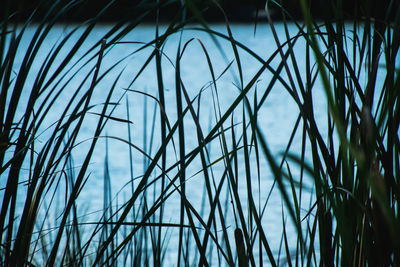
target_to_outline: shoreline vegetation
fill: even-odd
[[[214,32],[204,11],[207,5],[198,1],[135,1],[124,9],[116,9],[121,14],[105,34],[88,47],[85,41],[99,22],[108,21],[107,14],[118,1],[108,2],[71,29],[53,47],[47,47],[48,35],[55,26],[76,12],[80,17],[90,1],[35,1],[25,10],[25,1],[8,1],[1,20],[0,64],[0,266],[107,266],[128,264],[134,266],[165,266],[166,257],[175,266],[390,266],[400,266],[400,55],[400,5],[398,1],[323,1],[324,9],[313,1],[301,0],[299,6],[292,6],[290,1],[269,1],[270,8],[279,13],[285,38],[278,37],[273,18],[267,14],[262,23],[268,23],[277,50],[265,59],[235,39],[230,27],[230,8],[215,9],[227,28],[225,33]],[[114,99],[123,70],[117,75],[100,103],[93,100],[93,94],[119,65],[120,61],[105,69],[103,59],[126,34],[149,20],[154,20],[154,40],[141,44],[136,54],[148,48],[153,50],[129,84],[134,85],[145,69],[152,68],[157,85],[156,95],[126,87],[122,98]],[[199,39],[180,42],[175,51],[173,80],[176,103],[173,117],[166,109],[164,55],[164,45],[169,36],[179,35],[193,21],[199,25],[198,30],[209,34],[217,44],[218,40],[228,41],[234,57],[222,74],[216,72],[210,52]],[[298,118],[279,158],[272,154],[257,117],[277,86],[285,89],[298,108]],[[197,41],[208,67],[208,89],[212,94],[214,117],[207,128],[201,125],[203,88],[194,97],[188,93],[181,71],[188,46]],[[92,177],[90,166],[99,143],[106,144],[104,166],[101,215],[94,221],[85,221],[79,197]],[[109,165],[108,143],[114,140],[123,143],[129,156],[129,195],[126,199],[116,198],[111,189],[112,170]],[[280,193],[282,204],[282,220],[273,223],[283,225],[279,251],[272,251],[265,222],[269,219],[265,209],[269,201],[259,201],[261,179],[271,179],[274,185],[266,191]],[[141,148],[131,136],[132,124],[127,94],[136,94],[145,98],[142,114],[145,124],[142,130],[143,144]],[[226,110],[221,111],[218,92],[220,76],[233,69],[238,95]],[[202,168],[197,174],[204,182],[200,208],[190,201],[188,171],[196,160]],[[83,81],[72,91],[63,111],[48,125],[61,94],[71,90],[70,83],[75,76]],[[315,113],[315,90],[323,90],[328,110],[321,125]],[[260,62],[260,69],[249,79],[244,78],[243,52]],[[107,135],[106,128],[110,122],[120,123],[128,137],[124,139]],[[175,223],[164,216],[171,197],[179,198]],[[95,118],[90,137],[82,141],[81,135],[88,117]],[[143,156],[143,173],[135,173],[133,153]],[[169,255],[169,233],[174,228],[176,252]],[[42,49],[49,49],[40,68],[33,67]],[[33,23],[36,30],[27,43],[23,36]],[[74,161],[73,152],[86,149],[82,161]],[[305,44],[301,63],[295,48],[298,43]],[[115,116],[115,109],[127,106],[125,118]],[[272,75],[267,84],[259,85],[258,80],[265,73]],[[294,136],[300,136],[301,150],[293,150]],[[219,147],[217,160],[211,158],[211,147]],[[66,53],[65,48],[75,33],[79,35]],[[172,9],[166,21],[159,13]],[[189,135],[197,141],[194,146],[187,141]],[[296,32],[289,31],[289,23],[295,24]],[[263,167],[266,163],[270,174],[267,178]],[[257,9],[266,4],[253,1]],[[17,53],[23,53],[22,60],[16,61]],[[228,1],[220,1],[220,6],[228,5]],[[226,223],[229,215],[234,223]]]

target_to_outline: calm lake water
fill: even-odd
[[[212,79],[203,46],[209,55],[216,77],[223,73],[216,83],[219,101],[218,106],[222,115],[240,93],[239,73],[235,61],[225,73],[224,69],[235,59],[231,44],[223,39],[218,39],[218,46],[207,33],[187,28],[182,35],[178,33],[169,37],[162,49],[163,54],[162,65],[165,93],[166,113],[171,126],[177,120],[175,85],[175,61],[179,41],[183,46],[188,40],[195,39],[187,45],[181,60],[181,79],[191,99],[202,91],[200,102],[195,102],[195,107],[199,109],[199,122],[205,134],[216,121],[216,98],[215,89],[211,84]],[[154,99],[135,92],[125,92],[126,88],[143,92],[158,98],[158,90],[155,60],[152,61],[132,84],[133,79],[138,73],[154,48],[149,47],[137,52],[143,44],[154,39],[155,27],[151,25],[143,25],[136,28],[122,39],[127,43],[116,44],[106,53],[99,73],[103,73],[115,63],[122,60],[96,87],[91,104],[99,104],[104,102],[119,73],[123,72],[117,83],[112,102],[119,102],[111,116],[127,120],[127,102],[131,122],[131,142],[153,157],[160,146],[160,119],[159,110]],[[103,205],[103,190],[106,152],[107,150],[112,196],[114,209],[130,197],[131,179],[130,154],[132,152],[134,185],[138,183],[146,168],[148,161],[140,151],[134,149],[130,152],[128,145],[117,138],[128,140],[128,124],[111,119],[101,135],[112,138],[100,138],[90,166],[90,175],[84,189],[79,196],[78,202],[82,221],[94,221],[102,215]],[[284,87],[277,83],[259,111],[258,121],[269,147],[279,164],[300,111]],[[272,189],[274,179],[267,162],[263,157],[260,180],[254,175],[252,190],[258,206],[264,206],[271,190],[271,195],[266,206],[262,222],[269,242],[274,253],[278,253],[282,235],[282,212],[284,204],[277,187]],[[235,24],[231,25],[234,38],[246,46],[266,61],[278,49],[269,26],[260,24],[254,34],[254,25]],[[202,206],[204,179],[199,157],[186,170],[186,187],[188,200],[199,211],[203,209],[206,216],[208,205]],[[50,131],[45,128],[57,121],[67,102],[82,82],[92,64],[88,67],[84,67],[70,82],[66,83],[66,87],[42,129],[38,141],[44,143]],[[100,105],[85,120],[83,130],[79,136],[80,143],[73,152],[75,170],[76,174],[83,161],[98,119],[96,113],[101,111]],[[46,43],[42,48],[44,57],[36,60],[32,73],[39,70],[49,50],[68,33],[71,28],[60,25],[52,30]],[[245,86],[260,69],[262,64],[243,50],[239,50]],[[164,222],[179,223],[180,197],[176,191],[165,203]],[[185,120],[185,153],[190,152],[197,144],[196,128],[191,117],[187,116]],[[169,244],[166,248],[166,263],[176,264],[178,230],[169,229],[166,233]],[[259,78],[256,86],[248,94],[252,103],[255,90],[259,100],[265,91],[272,77],[271,72],[265,71]],[[323,92],[316,87],[314,109],[322,125],[326,119],[326,104]],[[84,47],[78,54],[83,56],[85,49],[102,37],[111,26],[103,25],[95,27]],[[239,138],[242,131],[242,104],[240,104],[233,115],[223,126],[227,128],[234,124]],[[238,171],[240,194],[245,211],[247,204],[247,188],[245,179],[244,166],[239,165]],[[218,138],[210,144],[210,162],[215,162],[222,154]],[[225,168],[221,160],[212,165],[212,175],[219,182]],[[227,209],[226,223],[232,234],[236,226],[230,203]],[[296,156],[301,154],[301,131],[296,134],[291,150]],[[295,47],[296,60],[304,65],[304,43],[298,42]],[[289,241],[295,248],[296,236],[286,212],[283,216],[288,221],[287,228]],[[171,144],[168,148],[167,167],[177,162],[177,153]],[[302,213],[306,215],[310,202],[310,194],[304,191]],[[159,192],[159,185],[148,188],[150,206],[153,199],[151,194]],[[276,27],[282,43],[285,41],[283,26],[277,23]],[[23,114],[23,108],[30,94],[26,93],[20,103],[19,111]],[[211,25],[213,30],[226,33],[225,25]],[[61,56],[66,54],[75,41],[74,36],[62,52]],[[22,55],[29,43],[25,42],[17,59],[17,63],[22,61]],[[33,34],[34,28],[29,28],[25,36],[27,41]],[[271,65],[276,68],[281,61],[278,55]],[[230,202],[230,197],[225,191],[220,197]],[[227,134],[228,145],[232,146],[230,130]],[[57,194],[57,198],[62,204],[64,199],[63,194]],[[294,34],[297,28],[290,24],[290,29]],[[53,216],[59,216],[63,210],[57,210]],[[91,78],[83,84],[88,89]],[[177,170],[169,172],[169,176],[173,177]],[[72,70],[77,70],[82,63],[78,63]],[[292,171],[295,177],[299,170],[295,168]],[[154,176],[161,173],[157,169]],[[4,178],[0,184],[4,187]],[[240,152],[239,159],[244,159]],[[177,145],[178,136],[174,138]],[[255,166],[251,166],[256,174]],[[29,91],[28,84],[25,92]]]

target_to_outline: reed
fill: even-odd
[[[205,21],[195,1],[157,1],[135,5],[145,12],[133,20],[124,17],[89,46],[88,40],[107,6],[94,18],[69,29],[60,40],[48,49],[49,34],[56,26],[59,18],[83,3],[76,0],[65,6],[57,0],[38,24],[32,25],[38,18],[33,15],[25,24],[15,25],[5,18],[1,26],[0,162],[1,204],[0,214],[1,266],[26,265],[128,265],[138,266],[159,265],[300,266],[322,265],[327,266],[400,266],[400,229],[398,200],[400,165],[399,154],[400,30],[400,5],[395,1],[388,1],[385,9],[375,9],[370,0],[359,1],[349,17],[341,0],[328,2],[326,19],[313,20],[312,3],[302,0],[301,4],[304,21],[295,22],[281,1],[268,1],[266,20],[257,22],[267,24],[277,48],[266,59],[235,39],[234,30],[221,9],[226,31],[218,32]],[[273,101],[272,93],[280,89],[298,108],[287,142],[278,154],[270,148],[262,117],[264,107]],[[180,10],[167,25],[155,22],[153,39],[144,43],[123,39],[150,14],[157,18],[164,8],[179,3]],[[202,75],[209,81],[194,93],[185,77],[185,59],[193,48],[197,48],[207,69]],[[81,198],[92,181],[101,185],[99,212],[90,215],[85,210],[85,200]],[[207,33],[220,54],[227,59],[223,68],[216,67],[215,51],[200,38],[187,40],[183,37],[186,30]],[[115,156],[112,144],[122,144],[124,148],[120,153],[128,158],[121,171],[111,167]],[[105,65],[105,60],[116,46],[138,47],[133,51]],[[157,85],[155,90],[136,87],[137,82],[150,70]],[[228,105],[222,100],[225,96],[223,79],[230,79],[236,97]],[[280,197],[281,221],[271,222],[268,213],[277,205],[270,197]],[[131,58],[138,55],[147,55],[139,67],[120,85],[132,63]],[[103,146],[103,176],[91,168]],[[267,13],[272,5],[280,10],[283,20],[278,26]],[[259,69],[249,78],[245,68],[248,57],[259,63]],[[271,223],[281,226],[280,243],[272,239]],[[168,54],[168,38],[179,38],[173,54]],[[121,130],[121,135],[110,134],[108,126],[113,123]],[[320,93],[325,96],[325,113],[320,116]],[[106,86],[101,102],[93,96]],[[209,99],[212,108],[206,110],[203,99]],[[64,94],[69,94],[67,103],[59,103]],[[229,51],[223,49],[222,42],[229,43]],[[53,112],[63,107],[55,120]],[[137,120],[144,121],[139,130],[136,124]],[[85,157],[74,157],[77,150]],[[121,191],[114,191],[116,182]]]

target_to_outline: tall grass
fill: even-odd
[[[309,229],[311,237],[319,240],[321,263],[328,265],[369,265],[386,266],[399,264],[399,224],[397,200],[399,164],[398,142],[399,138],[398,104],[399,66],[398,54],[399,46],[398,32],[399,18],[399,4],[393,1],[388,2],[384,9],[374,9],[374,4],[368,1],[360,3],[356,10],[363,14],[354,14],[354,21],[345,21],[341,0],[332,4],[333,20],[327,20],[320,24],[316,23],[309,12],[306,3],[302,2],[306,28],[298,32],[306,39],[306,78],[301,77],[296,66],[301,64],[297,60],[289,42],[290,59],[286,64],[293,64],[294,71],[288,73],[300,112],[308,141],[312,150],[312,164],[307,166],[315,181],[315,189],[317,200],[314,205],[316,215],[313,228]],[[322,126],[316,122],[313,106],[313,82],[315,76],[321,79],[328,106],[328,116],[326,120],[328,128],[327,136],[322,135]],[[293,154],[294,160],[306,167],[305,161]],[[313,55],[316,61],[316,68],[311,67]],[[312,241],[309,248],[315,248]],[[308,249],[309,253],[316,249]]]
[[[55,27],[58,18],[81,3],[74,2],[64,7],[57,1],[37,25],[31,26],[35,15],[24,24],[14,26],[6,19],[2,24],[1,44],[0,147],[2,205],[0,215],[1,264],[6,266],[25,265],[154,265],[201,266],[218,265],[259,266],[295,265],[400,266],[400,230],[398,198],[400,165],[399,156],[399,90],[400,5],[395,1],[389,1],[385,13],[378,13],[370,1],[359,1],[350,21],[339,0],[326,5],[331,15],[321,22],[314,20],[307,2],[301,0],[304,22],[293,22],[281,2],[267,2],[267,24],[277,49],[265,59],[245,44],[235,40],[234,31],[225,17],[226,32],[216,32],[203,18],[194,1],[185,1],[174,18],[166,25],[154,24],[154,37],[151,41],[139,42],[123,38],[140,24],[147,14],[157,14],[176,1],[156,1],[152,4],[141,3],[134,7],[147,10],[134,21],[122,18],[90,47],[87,40],[107,7],[95,18],[70,29],[64,37],[48,49],[48,35]],[[279,89],[298,109],[286,143],[278,154],[270,148],[263,119],[263,108],[273,101],[271,94]],[[194,93],[185,75],[185,57],[191,57],[191,48],[197,48],[208,71],[200,74],[209,81]],[[83,209],[88,201],[83,196],[92,180],[102,183],[100,213],[88,214]],[[227,63],[221,68],[216,66],[215,52],[200,38],[187,40],[183,36],[186,29],[207,33]],[[128,70],[129,59],[137,55],[147,55],[135,73],[129,73],[128,85],[121,88],[121,81]],[[103,61],[118,46],[140,47],[107,65]],[[270,5],[280,8],[283,19],[280,34],[268,13]],[[138,88],[137,84],[149,69],[156,84],[156,90]],[[105,144],[103,176],[90,167]],[[245,60],[250,58],[260,65],[252,77],[247,73]],[[127,157],[123,172],[109,166],[122,155]],[[170,37],[180,39],[172,56],[166,49]],[[282,220],[271,222],[270,211],[279,205]],[[326,113],[318,115],[321,89],[325,95]],[[110,123],[116,124],[122,135],[108,134]],[[107,90],[100,103],[93,95],[105,86]],[[173,103],[168,103],[167,86],[173,83]],[[112,144],[123,144],[125,151],[109,152]],[[234,93],[228,92],[223,79],[230,79]],[[26,31],[34,28],[25,50]],[[235,94],[234,99],[226,105],[227,94]],[[64,94],[69,94],[67,103],[60,102]],[[166,64],[172,65],[173,75],[169,74]],[[224,42],[229,44],[230,51],[222,49]],[[61,104],[62,112],[53,117]],[[83,158],[74,156],[78,149]],[[211,108],[205,105],[205,99],[209,100]],[[278,204],[270,199],[280,197]],[[48,50],[43,60],[42,49]],[[271,233],[279,228],[281,233]]]

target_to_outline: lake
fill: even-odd
[[[104,199],[111,199],[111,207],[114,212],[132,196],[132,185],[135,189],[149,165],[149,158],[153,158],[161,146],[161,124],[156,63],[154,58],[140,71],[154,50],[154,46],[142,47],[155,38],[155,25],[143,25],[135,28],[122,39],[106,50],[101,64],[100,75],[113,68],[96,86],[90,104],[95,106],[85,118],[82,129],[77,138],[78,145],[72,151],[73,158],[71,175],[76,176],[87,153],[104,103],[110,90],[115,84],[115,89],[108,112],[110,119],[99,138],[86,177],[87,181],[77,200],[80,222],[97,222],[104,212]],[[262,62],[240,48],[239,53],[242,74],[238,69],[232,44],[221,38],[213,39],[196,25],[189,25],[182,33],[178,32],[168,37],[162,47],[162,79],[165,101],[164,113],[171,128],[178,119],[176,92],[176,58],[179,45],[184,50],[180,59],[180,78],[198,116],[196,120],[188,112],[184,118],[184,150],[187,155],[198,146],[197,122],[205,136],[235,101],[243,89],[253,78],[262,67]],[[280,253],[283,233],[283,220],[287,221],[286,228],[289,243],[292,249],[296,248],[297,237],[269,164],[261,150],[257,165],[254,149],[251,144],[251,185],[247,184],[243,150],[243,112],[246,108],[242,101],[235,109],[232,116],[223,123],[224,135],[230,157],[237,152],[236,162],[230,161],[237,180],[238,192],[246,219],[251,221],[248,206],[248,193],[249,187],[258,210],[263,210],[261,220],[266,237],[275,256]],[[257,123],[276,162],[280,164],[299,114],[299,108],[285,87],[279,82],[274,85],[258,111]],[[84,52],[110,29],[110,25],[99,25],[94,28],[83,46],[71,62],[61,83],[65,86],[42,126],[38,130],[37,149],[46,142],[55,123],[76,91],[81,86],[80,97],[90,87],[91,75],[85,82],[85,77],[94,65],[97,58],[90,60],[88,65],[82,64],[99,50]],[[216,184],[225,179],[219,199],[224,205],[224,222],[234,250],[233,234],[238,218],[237,211],[227,182],[223,143],[221,134],[207,144],[208,175]],[[266,62],[278,48],[269,26],[265,23],[257,26],[256,33],[252,24],[231,24],[232,36]],[[186,167],[185,186],[187,200],[206,222],[210,209],[206,195],[204,170],[199,155]],[[48,226],[56,225],[63,211],[60,207],[69,193],[65,189],[66,179],[61,178],[58,187],[54,185],[41,205],[52,213]],[[49,51],[67,35],[73,26],[57,25],[50,33],[41,49],[40,56],[33,63],[31,82],[39,71]],[[179,224],[180,204],[181,198],[176,189],[180,187],[179,180],[167,191],[173,193],[165,200],[162,221],[166,223]],[[135,210],[143,207],[144,195],[148,209],[154,204],[160,193],[161,187],[160,179],[154,180],[161,172],[161,159],[149,179],[153,182],[134,204]],[[165,227],[162,234],[165,238],[165,266],[176,264],[179,228]],[[247,94],[252,109],[255,100],[259,104],[274,75],[268,70],[264,70]],[[326,124],[327,107],[324,93],[321,86],[314,86],[314,112],[321,125]],[[177,131],[166,149],[166,169],[179,161],[179,137]],[[304,182],[310,189],[302,191],[301,214],[305,216],[314,200],[311,193],[312,181],[306,176]],[[15,65],[21,64],[29,39],[33,36],[35,27],[27,28]],[[297,61],[301,70],[305,63],[305,41],[298,41],[294,48]],[[301,125],[293,140],[290,150],[294,155],[301,156]],[[17,110],[21,117],[29,97],[30,84],[27,82]],[[61,51],[58,60],[67,55],[82,29],[72,36]],[[286,40],[283,24],[275,24],[281,43]],[[166,173],[166,185],[179,172],[176,166]],[[211,25],[212,30],[226,34],[226,26],[222,24]],[[269,63],[272,68],[277,69],[282,59],[279,54]],[[94,226],[90,225],[84,226],[83,239],[89,237]],[[299,181],[299,168],[294,166],[291,170],[294,180]],[[294,35],[298,31],[294,24],[289,24],[290,33]],[[24,190],[17,202],[22,209],[24,202]],[[211,262],[218,263],[216,251],[210,255]],[[106,195],[105,182],[110,181],[110,195]],[[150,221],[156,222],[160,219],[158,210]],[[221,224],[216,224],[217,235],[222,235]],[[249,140],[252,132],[249,126],[246,130]],[[29,161],[23,173],[29,174]],[[5,179],[1,179],[0,186],[5,187]],[[160,27],[160,34],[165,31],[167,27]],[[187,102],[183,99],[183,108],[188,107]],[[84,60],[78,62],[78,56],[83,56]],[[257,259],[258,249],[254,249],[254,254]],[[266,255],[262,258],[267,264],[268,260]],[[193,239],[190,246],[196,248]],[[214,84],[212,74],[217,78]],[[250,120],[246,114],[246,124]],[[287,77],[283,70],[282,78]],[[51,192],[56,192],[54,199]]]

